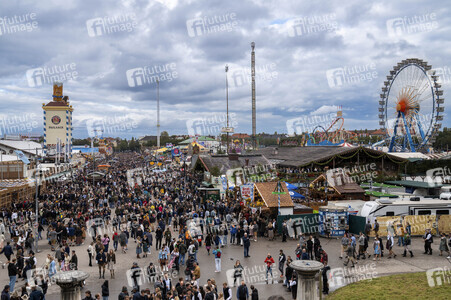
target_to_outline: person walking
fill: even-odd
[[[10,300],[10,287],[9,285],[5,285],[3,290],[1,294],[1,300]]]
[[[357,259],[358,261],[362,255],[362,259],[365,259],[365,247],[366,237],[361,231],[358,240],[359,247]]]
[[[379,240],[377,236],[376,236],[374,240],[373,246],[374,252],[374,257],[373,259],[374,261],[379,260],[380,262],[381,248],[380,242]]]
[[[212,252],[215,256],[215,265],[216,269],[215,272],[221,272],[221,258],[222,252],[219,247],[220,246],[216,246],[216,249]]]
[[[13,292],[17,278],[18,271],[16,265],[16,258],[13,258],[12,261],[9,262],[8,267],[8,275],[10,280],[9,285],[10,291]]]
[[[237,295],[236,293],[237,300],[247,300],[249,296],[249,293],[246,285],[245,284],[244,279],[241,283],[241,284],[237,289]]]
[[[75,250],[72,250],[72,255],[70,261],[70,269],[73,270],[78,270],[78,258],[76,254]]]
[[[389,232],[388,231],[386,246],[386,248],[389,252],[388,258],[390,259],[393,256],[395,259],[397,255],[394,253],[393,248],[394,244],[394,240],[392,234]]]
[[[249,240],[248,236],[246,232],[243,237],[244,254],[244,257],[250,257],[249,253],[250,243],[250,238]]]
[[[236,282],[240,283],[242,279],[242,273],[244,269],[241,264],[239,260],[238,259],[235,263],[234,268],[234,277],[233,286],[236,286]]]
[[[376,236],[378,236],[379,227],[379,223],[377,222],[377,218],[374,223],[373,229],[375,233]]]
[[[424,254],[427,254],[432,255],[432,247],[433,239],[432,234],[430,229],[426,229],[425,235],[423,236],[424,242],[424,248],[425,250]]]
[[[212,243],[212,238],[211,234],[207,234],[206,238],[205,239],[205,245],[208,255],[210,255],[210,251]]]
[[[404,250],[403,257],[406,257],[406,254],[408,250],[412,258],[414,256],[410,248],[411,242],[411,238],[409,233],[408,235],[407,231],[404,236],[403,241]]]
[[[223,299],[226,300],[231,300],[233,296],[232,290],[225,281],[223,284]]]
[[[355,264],[354,253],[354,247],[352,243],[350,243],[347,248],[346,252],[347,256],[346,257],[346,262],[345,260],[344,264],[346,267],[350,261],[352,264],[351,268],[352,266],[353,268]]]
[[[92,260],[94,249],[93,244],[94,246],[94,242],[93,242],[88,246],[87,253],[88,251],[89,261],[89,266],[92,267]]]
[[[253,286],[255,285],[251,285],[251,300],[259,300],[258,290]]]
[[[105,280],[101,287],[102,300],[109,300],[109,284],[108,280]],[[113,249],[110,250],[110,251],[111,252]]]
[[[108,253],[106,258],[107,266],[107,267],[110,272],[110,278],[115,278],[115,275],[114,270],[115,272],[114,266],[116,263],[116,257],[114,252],[113,249],[110,249]]]
[[[281,278],[283,278],[284,270],[284,266],[286,259],[286,257],[282,249],[280,249],[279,256],[278,265],[279,263],[278,268],[281,274],[280,275]]]
[[[443,252],[446,252],[450,257],[450,253],[449,248],[447,242],[447,238],[445,233],[442,233],[441,236],[439,247],[440,254],[438,255],[441,256],[442,256]]]
[[[96,258],[96,260],[98,265],[99,271],[99,279],[104,278],[105,269],[106,261],[106,256],[102,249],[97,253]]]
[[[346,251],[349,244],[349,239],[347,233],[344,233],[344,234],[341,241],[341,253],[339,258],[342,259],[344,256]]]
[[[273,281],[273,279],[272,266],[275,262],[270,253],[268,253],[266,258],[265,259],[264,264],[265,262],[267,267],[266,270],[266,282],[268,285],[268,275],[270,272],[272,281]]]
[[[11,246],[9,241],[8,241],[6,246],[4,247],[3,248],[0,252],[0,254],[4,254],[7,259],[7,261],[10,261],[11,257],[14,253],[14,252]]]

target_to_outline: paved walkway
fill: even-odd
[[[246,272],[248,285],[254,284],[259,291],[260,299],[265,299],[272,295],[281,295],[290,300],[292,295],[277,281],[266,285],[265,278],[264,260],[267,253],[271,253],[277,263],[279,250],[283,249],[286,254],[295,257],[294,252],[297,242],[292,240],[282,244],[280,238],[275,241],[269,241],[265,238],[261,238],[256,242],[252,242],[250,249],[250,258],[243,258],[243,250],[242,246],[230,245],[223,248],[222,263],[222,270],[219,274],[215,272],[215,264],[213,255],[208,256],[204,246],[199,250],[198,259],[201,269],[201,275],[200,284],[205,284],[208,278],[215,278],[218,285],[222,291],[222,283],[227,281],[227,270],[232,269],[236,259],[240,260],[243,266],[248,268]],[[321,238],[321,243],[328,254],[333,276],[330,282],[331,290],[359,279],[400,273],[425,271],[432,268],[441,267],[448,264],[447,258],[438,256],[438,243],[433,243],[434,255],[424,255],[422,239],[416,237],[412,241],[414,257],[402,257],[402,247],[395,246],[395,252],[399,255],[394,259],[388,259],[384,257],[381,261],[375,262],[371,259],[360,260],[355,268],[344,268],[343,263],[339,258],[340,250],[340,239],[327,239]],[[129,243],[129,251],[125,255],[119,250],[116,254],[116,279],[110,279],[109,270],[105,274],[105,278],[110,280],[110,299],[116,299],[121,290],[122,286],[127,286],[130,291],[127,281],[126,271],[130,269],[134,261],[141,267],[146,267],[151,261],[157,264],[157,252],[153,246],[151,255],[146,258],[136,259],[135,244],[132,238]],[[87,243],[81,246],[70,248],[76,251],[79,262],[79,269],[87,272],[91,275],[86,281],[85,290],[91,290],[92,294],[99,293],[104,279],[99,279],[98,270],[94,260],[93,268],[88,266]],[[38,266],[42,265],[45,261],[46,255],[51,251],[45,240],[40,240],[39,245],[41,252],[37,254]],[[49,287],[46,299],[51,300],[58,300],[60,289],[56,284]],[[1,288],[10,282],[5,268],[0,274]],[[153,284],[147,283],[142,286],[153,290]],[[21,278],[15,286],[22,286],[24,282]],[[173,279],[173,286],[177,281],[179,276],[177,274]],[[277,278],[279,274],[275,264],[274,271]],[[184,276],[182,267],[180,277]],[[5,258],[2,254],[1,258],[3,262]],[[233,288],[233,293],[236,293],[236,288]]]

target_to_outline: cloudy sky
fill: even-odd
[[[251,132],[251,89],[250,80],[251,42],[255,42],[256,68],[257,132],[290,132],[297,123],[292,119],[315,120],[313,116],[323,116],[322,123],[342,105],[346,129],[378,129],[378,102],[384,80],[393,66],[405,58],[422,58],[443,74],[442,85],[445,99],[451,86],[451,14],[449,5],[419,1],[310,1],[190,0],[70,1],[43,0],[39,1],[1,1],[0,6],[0,116],[2,120],[2,133],[15,133],[20,124],[22,131],[42,132],[42,103],[51,100],[51,82],[56,78],[64,82],[64,91],[74,108],[74,134],[76,138],[87,137],[92,128],[102,128],[106,136],[134,137],[156,134],[156,77],[160,82],[161,129],[173,134],[204,133],[217,133],[218,128],[224,126],[226,105],[225,94],[225,64],[229,65],[228,77],[230,121],[236,132]],[[444,126],[451,127],[451,121],[445,117]],[[199,118],[204,118],[205,125],[199,125]]]

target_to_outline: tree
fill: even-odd
[[[166,131],[162,131],[160,135],[161,137],[165,137],[168,138],[169,136],[168,132]]]

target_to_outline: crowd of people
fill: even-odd
[[[96,291],[86,290],[84,299],[110,299],[110,280],[115,280],[117,264],[124,256],[132,256],[135,261],[127,272],[128,286],[124,286],[118,296],[119,300],[179,299],[202,300],[259,299],[257,286],[246,286],[243,263],[236,259],[233,269],[233,282],[216,282],[213,277],[201,283],[201,270],[198,254],[204,247],[206,255],[210,255],[216,272],[221,273],[224,248],[242,246],[244,259],[251,257],[251,246],[263,237],[271,241],[276,239],[277,225],[274,215],[242,206],[236,201],[227,201],[223,198],[216,202],[203,200],[198,190],[203,179],[176,164],[167,164],[155,169],[148,168],[149,162],[139,153],[130,152],[116,154],[114,159],[100,160],[98,164],[107,163],[111,166],[103,178],[92,179],[89,174],[94,167],[90,164],[72,171],[70,178],[64,182],[56,181],[40,186],[39,197],[39,223],[36,229],[33,225],[36,219],[33,200],[14,204],[9,208],[3,209],[0,222],[0,254],[4,254],[10,283],[3,290],[1,299],[22,299],[25,295],[30,299],[44,299],[53,277],[56,273],[79,269],[79,255],[87,255],[89,262],[88,267],[97,267],[99,279],[103,282]],[[290,254],[281,249],[276,257],[269,253],[260,260],[266,267],[266,284],[280,282],[296,300],[298,280],[297,274],[290,265],[293,260],[316,260],[322,263],[323,293],[328,294],[328,255],[322,246],[318,236],[301,234],[296,248]],[[384,244],[378,233],[379,227],[377,220],[374,225],[366,224],[365,231],[357,235],[346,233],[341,240],[340,258],[344,259],[344,265],[354,267],[358,260],[369,258],[380,260],[386,250],[388,258],[396,257],[394,234],[389,233]],[[409,224],[397,238],[398,245],[404,249],[403,256],[409,254],[413,258]],[[35,255],[38,240],[45,240],[47,245],[41,248],[47,253],[45,262],[38,262]],[[439,246],[440,254],[450,254],[451,241],[446,235],[442,235]],[[432,233],[428,231],[424,235],[425,253],[432,254]],[[282,242],[286,242],[288,235],[287,225],[283,223],[280,229]],[[369,235],[372,230],[375,234],[372,250]],[[80,254],[78,250],[83,244],[87,251]],[[278,270],[279,276],[274,275],[273,270]],[[24,284],[15,284],[22,278]],[[150,254],[157,259],[149,259]]]
[[[215,257],[216,272],[221,272],[221,249],[231,244],[243,245],[244,257],[250,257],[250,245],[264,235],[272,240],[277,226],[273,216],[263,214],[222,199],[216,202],[202,200],[197,188],[201,185],[202,179],[174,164],[165,165],[165,170],[150,170],[143,156],[138,153],[119,153],[114,160],[108,162],[111,166],[104,178],[93,180],[88,176],[92,169],[91,164],[73,171],[68,181],[47,183],[41,186],[39,192],[39,225],[36,236],[33,224],[35,220],[34,201],[16,203],[2,211],[1,236],[1,253],[5,255],[9,278],[8,293],[13,298],[39,294],[39,298],[44,299],[49,285],[57,272],[79,269],[77,247],[87,244],[87,252],[90,267],[97,264],[99,279],[105,279],[105,271],[109,269],[109,280],[115,279],[115,270],[118,256],[133,251],[137,261],[131,268],[147,274],[154,290],[142,289],[135,276],[133,288],[124,288],[118,299],[232,299],[231,287],[223,286],[222,291],[211,278],[204,286],[199,282],[200,270],[197,254],[203,246]],[[35,256],[37,240],[46,239],[48,246],[42,247],[48,254],[45,262],[37,263]],[[242,294],[251,295],[252,299],[257,299],[257,288],[247,290],[247,286],[242,287],[236,282],[237,298],[242,300]],[[138,268],[138,262],[149,255],[156,250],[158,259]],[[108,280],[105,280],[97,296],[108,300],[109,295]],[[181,276],[176,285],[169,284],[168,272],[176,272]],[[25,284],[19,288],[15,282],[22,278]],[[96,296],[87,290],[86,300]],[[97,164],[108,163],[98,160]]]

